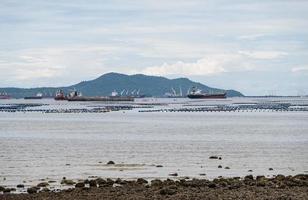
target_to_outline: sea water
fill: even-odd
[[[308,173],[308,112],[271,112],[267,111],[231,112],[153,112],[149,113],[137,112],[146,108],[139,108],[131,110],[116,111],[104,113],[80,113],[0,112],[0,185],[13,186],[20,183],[31,185],[43,179],[60,181],[64,177],[76,180],[99,176],[100,177],[131,179],[141,177],[149,179],[160,178],[168,178],[170,173],[177,173],[179,177],[214,178],[220,176],[244,176],[248,174],[271,176],[277,174],[293,175],[300,173]],[[139,99],[136,103],[150,104],[155,106],[146,109],[177,108],[189,105],[195,106],[207,104],[228,104],[236,102],[267,101],[267,99],[234,98],[220,101],[197,101],[191,102],[186,99]],[[63,108],[68,107],[75,108],[91,107],[103,104],[92,102],[58,102],[51,100],[32,100],[31,103],[44,103],[43,108]],[[4,100],[0,104],[23,103],[30,101],[18,100]],[[298,102],[304,105],[308,103],[307,99],[290,99],[281,101]],[[117,165],[105,165],[110,160],[114,161]],[[209,159],[210,156],[218,156],[223,159]]]

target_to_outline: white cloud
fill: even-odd
[[[245,40],[255,40],[260,38],[266,36],[266,34],[247,34],[249,35],[244,35],[238,36],[238,39]]]
[[[308,66],[301,66],[297,67],[293,67],[291,70],[291,72],[295,73],[300,72],[298,73],[303,72],[308,72]]]
[[[288,53],[280,51],[239,51],[239,53],[248,57],[255,59],[274,59],[282,57],[288,55]]]
[[[179,61],[175,63],[171,64],[165,63],[160,66],[147,67],[140,72],[142,73],[152,75],[181,75],[185,76],[198,75],[205,75],[216,74],[236,70],[249,70],[252,66],[244,60],[244,57],[238,54],[212,54],[204,57],[200,59],[195,62],[185,62]],[[132,73],[136,73],[136,69],[130,72]]]

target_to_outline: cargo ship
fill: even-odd
[[[56,100],[67,100],[67,98],[64,93],[63,90],[59,90],[59,92],[58,90],[54,98]]]
[[[4,92],[5,93],[0,93],[0,99],[10,99],[11,97],[11,96]]]
[[[83,95],[75,90],[72,92],[67,96],[64,95],[63,91],[60,91],[56,94],[55,99],[55,100],[59,100],[76,101],[134,101],[134,97],[128,96],[119,96],[117,92],[112,92],[111,96],[98,96],[90,97],[92,96],[86,97],[88,96],[81,96]]]
[[[188,98],[193,99],[225,99],[226,97],[226,92],[220,93],[202,93],[202,91],[193,87],[191,92],[187,95]]]
[[[41,93],[37,93],[36,96],[28,96],[23,98],[27,100],[32,99],[42,99],[43,98],[43,94]]]

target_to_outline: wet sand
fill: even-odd
[[[150,181],[144,179],[140,179],[132,181],[123,180],[119,179],[115,180],[98,178],[90,180],[85,180],[75,184],[75,188],[64,190],[58,192],[52,191],[48,191],[47,187],[34,187],[27,192],[33,194],[12,194],[6,193],[0,195],[0,200],[23,200],[42,199],[46,200],[53,199],[65,200],[70,199],[83,199],[87,200],[104,199],[188,199],[262,199],[308,199],[308,174],[304,175],[288,176],[278,175],[273,178],[267,178],[263,176],[252,177],[251,175],[241,178],[236,177],[232,178],[223,178],[215,179],[211,181],[203,179],[191,179],[172,180],[168,179],[163,181],[158,179]]]

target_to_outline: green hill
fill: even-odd
[[[140,94],[148,96],[152,96],[161,97],[166,93],[171,93],[173,88],[179,94],[180,88],[185,95],[189,89],[194,86],[200,89],[204,92],[219,92],[224,91],[223,89],[211,88],[198,82],[194,82],[186,78],[168,79],[164,77],[153,76],[149,76],[141,74],[132,75],[128,75],[116,73],[107,73],[93,80],[80,82],[80,83],[66,87],[52,87],[30,88],[0,88],[0,92],[5,92],[16,98],[21,98],[25,96],[31,96],[35,95],[39,92],[52,96],[58,89],[62,89],[66,92],[75,89],[81,92],[85,96],[103,96],[110,95],[112,91],[116,91],[120,93],[121,91],[125,90],[125,94],[128,90],[129,93],[140,90]],[[240,92],[233,90],[227,90],[227,96],[229,97],[240,96],[244,96]]]

